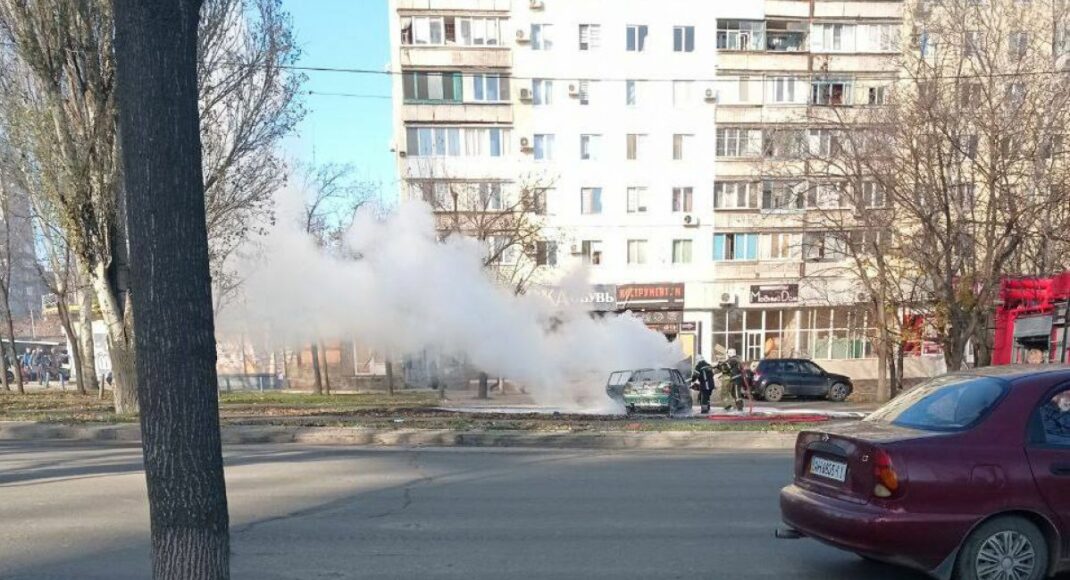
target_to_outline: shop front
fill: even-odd
[[[1006,279],[1001,282],[1000,300],[996,307],[994,345],[992,361],[996,365],[1016,364],[1070,363],[1070,278],[1070,272],[1049,278],[1028,278]]]
[[[655,283],[651,284],[635,284],[617,285],[616,308],[618,312],[630,312],[645,323],[647,327],[664,334],[669,341],[678,341],[686,356],[690,358],[701,351],[700,334],[701,322],[686,320],[684,310],[686,293],[684,283]]]

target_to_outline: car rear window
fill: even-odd
[[[935,379],[913,388],[870,415],[866,420],[891,423],[900,426],[931,431],[960,431],[970,428],[988,413],[1002,398],[1008,389],[1006,381],[989,377],[968,377],[952,375]]]

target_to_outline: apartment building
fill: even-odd
[[[880,105],[885,85],[895,79],[894,58],[902,26],[901,1],[744,0],[732,3],[673,0],[391,0],[396,137],[402,199],[426,199],[439,208],[463,185],[481,211],[507,207],[518,192],[536,190],[538,202],[528,209],[541,215],[545,240],[536,251],[505,252],[503,262],[533,258],[541,267],[536,282],[550,287],[561,273],[585,263],[599,296],[612,295],[616,300],[594,300],[595,309],[636,312],[650,325],[683,342],[686,350],[716,357],[731,347],[748,359],[799,354],[860,377],[874,374],[873,352],[863,335],[867,323],[852,284],[836,267],[837,249],[804,218],[817,197],[792,151],[829,141],[819,121],[829,108]]]

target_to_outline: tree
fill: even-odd
[[[121,413],[136,412],[133,315],[128,303],[127,231],[118,189],[120,170],[116,122],[111,6],[108,0],[71,2],[64,0],[0,0],[0,32],[13,49],[12,74],[5,84],[4,126],[19,148],[23,174],[36,174],[42,187],[29,193],[49,197],[82,276],[90,281],[107,330],[114,377],[116,410]],[[213,250],[213,265],[223,294],[236,282],[226,274],[225,259],[270,207],[268,201],[284,173],[274,147],[304,114],[296,97],[303,77],[283,72],[298,54],[288,18],[277,0],[206,0],[204,7],[203,33],[198,40],[199,99],[206,119],[202,126],[208,207],[207,221]]]
[[[124,198],[130,234],[129,242],[136,345],[141,427],[150,510],[154,579],[229,579],[229,526],[219,425],[215,344],[208,243],[201,155],[197,75],[197,36],[200,0],[115,0],[115,46],[119,112],[124,170]]]
[[[17,361],[17,354],[14,348],[15,336],[11,305],[11,294],[17,249],[12,246],[14,241],[12,230],[17,222],[27,220],[27,216],[16,216],[12,210],[12,196],[17,195],[6,178],[0,174],[0,217],[2,233],[0,240],[0,316],[4,321],[6,333],[0,333],[0,337],[6,336],[2,345],[2,355],[0,361],[5,361],[0,370],[0,379],[5,390],[10,390],[6,361],[10,360],[13,364],[18,394],[25,394],[22,371]]]

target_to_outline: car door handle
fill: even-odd
[[[1052,464],[1050,470],[1053,475],[1058,476],[1070,476],[1070,463],[1060,463],[1058,464]]]

